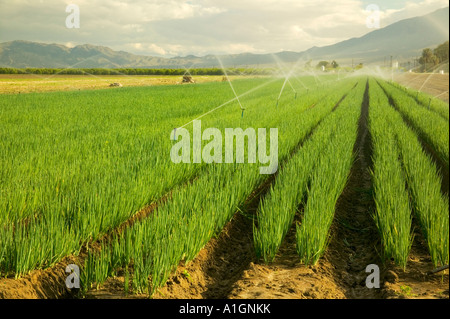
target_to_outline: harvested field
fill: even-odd
[[[395,76],[395,81],[402,85],[416,90],[420,90],[429,94],[433,96],[437,96],[445,102],[449,103],[449,74],[429,73],[431,74],[407,73],[403,73]]]
[[[109,85],[113,83],[120,83],[124,87],[152,86],[165,85],[176,85],[182,83],[182,76],[105,76],[83,75],[45,75],[23,74],[16,75],[0,74],[0,94],[14,94],[36,92],[46,92],[63,91],[84,90],[107,89],[118,89]],[[195,76],[195,83],[218,82],[222,80],[222,76]],[[255,76],[249,77],[248,78],[254,78]],[[238,78],[246,78],[241,76]],[[234,79],[237,77],[230,77]]]

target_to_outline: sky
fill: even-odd
[[[202,56],[209,54],[268,53],[284,51],[303,51],[315,46],[323,46],[333,44],[354,37],[359,37],[376,29],[367,27],[367,19],[374,21],[375,12],[367,9],[376,5],[379,9],[379,26],[384,27],[400,20],[426,14],[450,5],[448,0],[286,0],[93,0],[0,0],[0,42],[19,40],[63,44],[71,47],[81,44],[101,45],[135,54],[168,57],[193,55]],[[79,27],[67,28],[66,19],[74,22],[74,11],[65,12],[68,5],[76,5],[79,9]]]

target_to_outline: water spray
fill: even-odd
[[[245,109],[243,107],[239,99],[239,97],[236,92],[231,82],[225,69],[221,60],[216,55],[216,58],[218,61],[222,69],[229,84],[235,96],[237,101],[238,101],[240,108],[242,111],[242,116],[243,118],[243,113]]]
[[[197,120],[198,120],[204,117],[209,114],[210,114],[219,109],[235,101],[238,97],[235,97],[230,100],[206,112],[192,120],[177,128],[183,128]],[[257,86],[240,95],[239,97],[244,97],[245,96],[258,90],[264,87],[277,81],[279,81],[277,79],[273,79],[269,81],[268,81]],[[243,107],[242,110],[246,110]]]
[[[448,60],[445,61],[439,64],[431,70],[432,72],[426,79],[423,83],[421,87],[420,87],[418,91],[419,91],[420,93],[423,88],[433,75],[438,74],[434,72],[439,68],[442,67],[443,64],[447,62],[448,64]]]
[[[285,73],[281,64],[278,58],[273,54],[271,54],[271,55],[277,64],[279,69],[285,78],[283,85],[277,100],[277,106],[276,104],[277,108],[279,104],[279,101],[284,90],[286,84],[289,83],[290,86],[294,93],[294,98],[297,99],[297,92],[289,79],[291,77],[292,73],[295,69],[300,61],[300,58],[288,74]]]
[[[195,61],[194,64],[193,62],[189,68],[184,67],[185,71],[185,74],[184,72],[183,77],[188,74],[189,76],[193,76],[192,75],[190,72],[190,71],[192,68],[196,63]]]
[[[441,93],[433,97],[436,98],[437,98],[445,94],[449,93],[448,89],[447,91]]]

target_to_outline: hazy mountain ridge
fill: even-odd
[[[323,58],[338,57],[357,58],[362,56],[371,59],[392,55],[398,58],[406,58],[420,55],[423,48],[430,47],[434,47],[444,42],[449,39],[449,7],[435,11],[427,15],[403,20],[383,28],[370,32],[362,37],[349,39],[333,45],[320,48],[313,48],[304,52],[311,56],[319,56]],[[440,26],[439,32],[436,32],[436,26]]]
[[[433,47],[448,40],[449,10],[448,7],[423,16],[402,20],[383,28],[371,32],[361,37],[347,40],[332,45],[321,47],[313,47],[303,52],[280,52],[275,54],[279,59],[285,62],[295,62],[301,58],[305,60],[314,59],[312,60],[350,59],[354,58],[365,63],[380,61],[391,55],[398,59],[417,57],[425,47]],[[63,68],[71,67],[78,68],[138,68],[176,68],[193,66],[194,67],[216,67],[220,65],[215,56],[209,55],[202,57],[193,56],[166,58],[137,55],[122,51],[115,51],[107,47],[88,44],[80,45],[70,48],[60,44],[49,44],[26,41],[13,41],[0,44],[0,67],[14,67],[23,68],[30,67]],[[243,54],[224,55],[220,57],[224,64],[228,66],[264,66],[275,62],[272,54],[263,54],[241,53]],[[441,26],[439,32],[436,32],[436,26]]]

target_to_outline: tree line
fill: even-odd
[[[21,74],[52,75],[56,74],[67,75],[145,75],[171,75],[178,76],[187,74],[193,75],[225,75],[224,71],[220,68],[198,68],[187,71],[184,69],[169,69],[171,68],[161,69],[135,68],[117,68],[113,69],[103,68],[68,68],[64,69],[60,68],[14,68],[0,67],[0,74]],[[273,69],[267,68],[262,69],[260,68],[232,68],[227,70],[227,74],[232,75],[270,75],[273,71]]]
[[[426,48],[422,51],[422,55],[419,59],[419,63],[421,66],[421,71],[424,72],[428,70],[432,70],[434,68],[438,65],[449,61],[449,41],[446,41],[434,49]]]

